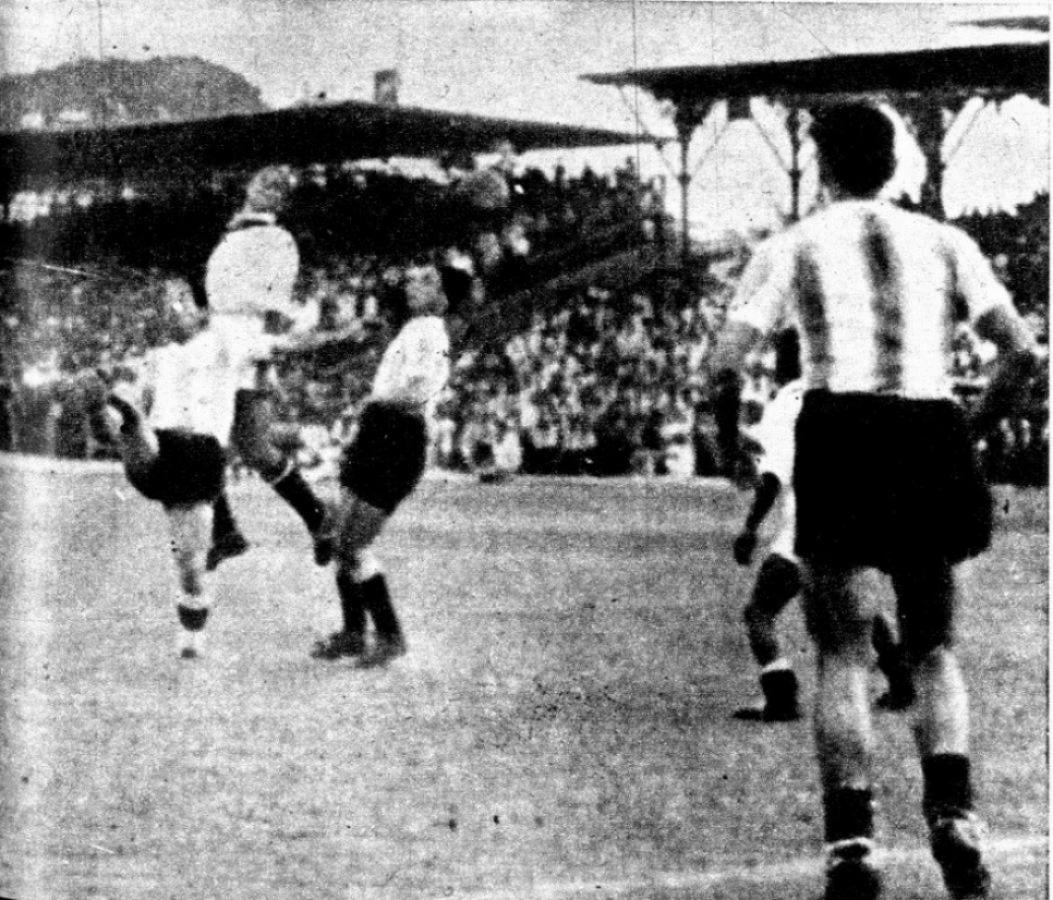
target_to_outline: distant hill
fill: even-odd
[[[240,75],[224,67],[196,57],[161,57],[142,61],[115,59],[83,59],[54,68],[25,75],[0,75],[0,129],[7,131],[26,129],[65,129],[200,118],[259,112],[266,109],[260,97],[260,90]]]

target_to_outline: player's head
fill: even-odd
[[[860,102],[835,105],[820,110],[816,113],[810,132],[816,144],[819,162],[820,177],[823,183],[853,197],[869,197],[875,195],[893,175],[896,167],[894,129],[892,122],[881,110],[870,104]]]
[[[276,214],[282,210],[292,190],[293,182],[291,171],[285,166],[268,166],[256,172],[250,180],[246,188],[245,209],[258,213],[271,213]]]
[[[448,304],[443,288],[441,276],[435,265],[429,261],[418,261],[407,266],[404,275],[404,284],[406,300],[406,311],[408,317],[427,315],[442,315],[446,312]]]

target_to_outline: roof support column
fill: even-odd
[[[786,126],[789,134],[791,151],[789,174],[791,189],[791,206],[790,213],[792,221],[799,221],[801,213],[801,200],[800,195],[803,172],[801,165],[801,120],[800,109],[796,106],[791,106],[788,112]]]
[[[893,102],[908,124],[926,161],[926,173],[920,194],[920,205],[923,212],[940,220],[946,218],[942,194],[944,173],[947,163],[943,151],[943,145],[949,126],[967,101],[967,97],[928,98],[917,96],[896,97]]]
[[[681,263],[685,271],[690,261],[690,247],[689,226],[690,210],[689,191],[692,179],[692,173],[689,167],[689,152],[691,140],[696,129],[702,123],[712,104],[711,100],[699,100],[692,102],[677,103],[674,119],[680,151],[680,171],[677,178],[681,189]]]

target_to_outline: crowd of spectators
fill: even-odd
[[[452,384],[438,407],[433,461],[444,468],[496,479],[511,473],[705,475],[729,472],[701,376],[702,364],[744,259],[738,256],[678,282],[657,277],[627,286],[603,281],[565,291],[545,305],[523,309],[523,327],[496,340],[467,344],[455,362]],[[402,231],[395,209],[410,209],[419,223],[462,209],[459,231],[433,231],[428,249],[442,260],[448,290],[469,318],[474,304],[500,298],[618,247],[603,237],[611,231],[657,241],[661,232],[659,205],[628,166],[609,180],[587,172],[577,179],[528,171],[514,178],[497,170],[461,173],[450,187],[376,171],[307,171],[289,218],[305,257],[298,297],[318,315],[318,329],[341,334],[337,344],[280,364],[281,415],[306,464],[331,469],[341,444],[353,432],[357,407],[390,334],[389,316],[404,268],[427,230]],[[90,418],[103,389],[91,371],[117,365],[169,337],[172,293],[196,288],[194,276],[173,277],[171,268],[129,267],[127,258],[73,255],[54,266],[14,265],[0,272],[0,446],[71,456],[112,456],[114,451]],[[1048,195],[1011,214],[968,218],[957,222],[979,240],[1045,344],[1048,329]],[[1045,480],[1049,409],[1044,390],[1037,388],[1030,413],[1004,423],[983,444],[990,470],[997,479],[1035,484]],[[980,389],[990,361],[982,345],[963,327],[955,345],[958,382],[966,403]],[[773,352],[755,360],[744,381],[744,424],[755,421],[773,391]],[[385,244],[376,237],[385,227],[397,237]],[[306,209],[318,212],[308,228]]]

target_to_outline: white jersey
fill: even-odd
[[[407,322],[385,350],[373,382],[371,397],[376,400],[396,402],[417,407],[429,419],[436,404],[450,377],[450,343],[444,321],[440,316],[428,315],[412,318]]]
[[[153,400],[147,422],[155,429],[181,429],[214,436],[223,446],[227,446],[232,428],[238,384],[237,372],[232,363],[233,358],[221,334],[206,328],[184,344],[168,344],[150,351],[144,361],[142,376],[146,387],[152,388]]]
[[[961,230],[877,200],[847,200],[834,203],[759,246],[742,276],[728,319],[745,323],[768,334],[780,325],[796,325],[801,336],[802,366],[807,387],[841,392],[875,392],[917,399],[950,398],[953,384],[953,340],[958,320],[973,322],[996,305],[1012,309],[1010,298],[976,244]]]
[[[795,454],[795,426],[803,403],[804,383],[799,379],[784,385],[765,408],[761,420],[753,431],[753,435],[762,448],[758,460],[758,475],[768,473],[779,479],[781,485],[779,519],[775,536],[768,551],[791,561],[797,560],[794,554],[796,504],[792,480]]]
[[[233,355],[233,363],[239,374],[239,387],[256,388],[257,361],[269,357],[275,338],[265,332],[266,313],[276,313],[295,320],[300,312],[292,298],[299,267],[299,253],[292,235],[278,225],[273,214],[253,213],[236,216],[208,260],[205,283],[213,329],[221,331]]]

